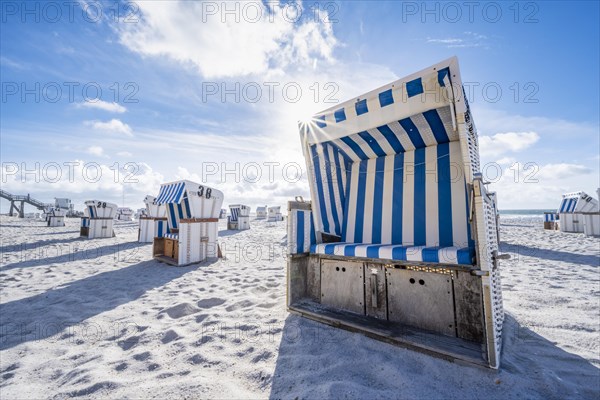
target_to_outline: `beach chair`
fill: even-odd
[[[282,215],[280,211],[281,207],[279,206],[268,207],[268,222],[273,222],[282,221],[283,219]]]
[[[584,234],[587,236],[600,236],[600,210],[597,209],[596,211],[582,211],[584,222]],[[596,190],[598,200],[600,200],[600,188]]]
[[[544,212],[544,229],[549,230],[558,230],[559,228],[559,214],[555,212]]]
[[[52,207],[49,211],[46,218],[47,222],[47,226],[52,227],[60,227],[65,226],[65,220],[66,210],[61,209],[56,207]]]
[[[116,214],[118,206],[113,203],[97,200],[90,200],[85,202],[86,208],[81,222],[80,235],[90,239],[99,238],[109,238],[115,236],[113,227],[114,225],[114,218]]]
[[[261,205],[261,207],[257,207],[256,212],[256,219],[266,219],[267,217],[267,206],[262,207]]]
[[[228,217],[227,230],[245,230],[250,229],[249,216],[251,208],[249,206],[238,204],[234,205],[229,205],[231,215]]]
[[[317,114],[313,119],[299,124],[302,147],[307,164],[311,201],[296,200],[288,203],[288,241],[287,302],[289,311],[333,326],[362,333],[377,339],[451,359],[458,359],[495,368],[499,367],[504,315],[502,303],[499,268],[498,240],[496,195],[488,193],[480,171],[477,131],[464,93],[457,59],[452,58]]]
[[[153,241],[153,255],[156,260],[172,265],[183,266],[218,258],[218,248],[217,244],[218,232],[218,219],[224,198],[223,193],[216,189],[186,180],[162,184],[160,191],[153,204],[159,206],[165,206],[166,210],[168,227],[164,237],[155,237]]]
[[[557,211],[559,215],[561,232],[580,233],[584,233],[584,213],[594,213],[599,211],[598,201],[584,192],[582,191],[563,194],[561,202]]]
[[[116,214],[115,219],[121,221],[132,221],[133,214],[133,210],[131,208],[125,207],[119,207]]]
[[[219,219],[226,219],[227,215],[227,210],[225,209],[221,209],[219,216]]]
[[[141,211],[139,218],[139,227],[138,242],[143,243],[153,243],[155,237],[162,238],[167,233],[168,223],[166,215],[166,209],[165,205],[156,205],[156,198],[148,194],[143,200],[146,206],[147,207]]]

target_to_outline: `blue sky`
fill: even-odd
[[[469,83],[469,96],[481,140],[481,160],[491,165],[489,176],[499,194],[501,208],[555,208],[563,192],[583,190],[593,195],[599,184],[599,7],[597,2],[475,2],[435,3],[384,1],[311,2],[293,3],[227,2],[230,13],[226,13],[221,2],[51,2],[3,2],[0,42],[2,187],[8,191],[31,194],[49,202],[54,197],[72,197],[79,206],[86,198],[112,200],[139,209],[146,193],[157,193],[159,183],[184,178],[207,181],[227,193],[226,203],[281,204],[297,194],[308,195],[306,181],[295,177],[296,166],[304,167],[295,121],[332,105],[326,101],[341,102],[454,55],[459,57],[463,81]],[[222,99],[222,88],[232,91]],[[34,171],[22,178],[23,169]],[[504,173],[496,178],[497,165]],[[294,97],[297,86],[303,93]]]

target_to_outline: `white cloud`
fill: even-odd
[[[427,43],[443,45],[448,48],[458,48],[477,47],[481,47],[485,46],[487,48],[486,44],[488,39],[487,36],[473,32],[467,31],[463,33],[462,37],[433,38],[429,37],[426,40]]]
[[[480,148],[480,153],[482,157],[494,157],[502,155],[508,152],[517,152],[526,149],[536,143],[539,139],[539,135],[535,132],[508,132],[506,133],[498,133],[492,136],[480,136],[479,140]]]
[[[110,112],[119,113],[123,113],[127,111],[125,107],[115,102],[108,102],[100,100],[92,102],[90,101],[86,101],[77,104],[77,108],[89,108],[98,109]]]
[[[133,156],[133,154],[127,151],[120,151],[122,152],[117,152],[117,155],[120,156],[125,157],[129,157]]]
[[[116,133],[123,134],[127,136],[133,136],[131,127],[127,124],[118,119],[112,119],[106,122],[98,121],[86,121],[85,124],[92,127],[93,129],[110,133]]]
[[[271,71],[314,66],[317,60],[332,61],[332,53],[337,43],[332,30],[332,25],[314,17],[312,10],[302,10],[299,1],[283,7],[273,3],[252,2],[251,10],[244,2],[224,3],[170,1],[166,2],[139,2],[141,17],[139,22],[134,24],[117,24],[115,28],[120,36],[120,42],[134,52],[149,56],[166,56],[183,64],[195,67],[206,78],[230,77],[263,74]],[[293,9],[311,13],[311,18],[305,18],[299,23],[292,13]],[[223,13],[225,7],[237,7],[238,11],[235,15]],[[209,11],[209,7],[216,7],[216,13]]]
[[[540,168],[539,175],[544,178],[551,179],[564,179],[574,177],[578,177],[582,175],[587,175],[593,172],[591,169],[583,165],[575,164],[561,163],[556,164],[547,164]]]
[[[88,153],[96,156],[103,156],[104,154],[104,150],[102,147],[98,146],[92,146],[87,149],[87,151]]]

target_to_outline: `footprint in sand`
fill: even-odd
[[[226,300],[219,298],[210,298],[206,299],[203,299],[198,302],[197,305],[199,308],[206,309],[218,306],[223,304],[227,301]]]
[[[168,330],[163,336],[162,340],[160,341],[164,344],[166,344],[181,338],[177,332],[173,330]]]
[[[170,318],[174,319],[178,319],[199,312],[200,310],[189,303],[181,303],[177,305],[163,310],[158,314],[167,314]]]

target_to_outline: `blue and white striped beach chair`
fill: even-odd
[[[84,218],[82,217],[80,232],[80,236],[84,236],[90,239],[99,238],[110,238],[115,236],[113,226],[118,206],[116,204],[99,200],[90,200],[85,202]]]
[[[156,198],[148,194],[143,200],[146,206],[146,207],[138,218],[139,218],[139,226],[138,241],[141,243],[152,243],[156,237],[161,238],[167,233],[168,224],[166,214],[166,209],[165,205],[160,205],[156,204]]]
[[[373,337],[497,368],[499,364],[503,315],[498,267],[498,232],[495,194],[488,194],[479,172],[479,155],[476,129],[463,91],[457,59],[453,58],[317,114],[312,120],[300,122],[300,133],[307,165],[311,202],[291,201],[288,207],[288,306],[290,311],[336,326],[366,333]]]
[[[579,192],[565,193],[557,211],[560,219],[560,228],[561,232],[584,233],[584,217],[582,213],[595,212],[599,211],[598,201],[584,192],[579,190]]]
[[[153,254],[155,259],[173,265],[182,266],[218,258],[218,220],[224,197],[221,191],[207,186],[184,180],[161,185],[159,194],[152,204],[158,206],[165,206],[168,226],[167,231],[162,237],[154,237]]]
[[[229,205],[231,215],[228,218],[228,222],[227,226],[228,230],[245,230],[250,229],[249,216],[251,208],[249,206],[238,204],[234,205]]]

